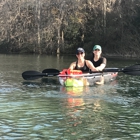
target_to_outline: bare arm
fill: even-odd
[[[76,62],[74,62],[70,64],[69,69],[73,70],[75,68],[76,64]]]
[[[91,68],[91,71],[98,71],[98,69],[96,69],[91,61],[87,60],[86,61],[86,65],[87,65],[90,70]]]
[[[99,71],[102,71],[106,66],[107,61],[106,58],[103,58],[102,63],[101,62],[100,66],[99,66],[95,68]]]
[[[99,71],[102,71],[105,67],[106,66],[103,62],[100,66],[99,66],[95,68]]]

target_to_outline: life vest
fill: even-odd
[[[77,80],[78,76],[77,78],[77,75],[81,75],[82,73],[82,71],[80,70],[76,70],[64,69],[60,72],[59,77],[60,77],[64,80],[65,86],[69,87],[73,86],[77,87],[75,86],[83,86],[83,81],[81,81]],[[71,77],[71,75],[76,75],[76,79],[74,78]]]
[[[60,73],[59,77],[60,76],[63,75],[61,76],[68,75],[77,75],[82,74],[82,71],[80,70],[75,70],[67,69],[63,69]]]

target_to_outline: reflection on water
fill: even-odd
[[[85,105],[84,100],[82,97],[83,95],[83,91],[85,94],[88,89],[88,87],[61,87],[61,91],[68,95],[67,100],[67,105],[68,107],[72,107],[81,106],[81,107]]]
[[[60,86],[57,76],[55,77],[38,79],[33,81],[24,81],[21,76],[21,73],[26,70],[36,70],[41,71],[46,68],[55,68],[60,69],[67,67],[68,63],[74,59],[60,57],[56,62],[56,58],[43,56],[38,57],[29,55],[29,57],[11,55],[9,56],[0,56],[0,79],[0,128],[0,139],[10,140],[11,139],[38,139],[36,140],[47,139],[51,140],[55,139],[62,140],[66,139],[69,140],[83,139],[81,140],[94,139],[110,140],[113,139],[139,139],[140,135],[140,125],[139,121],[140,115],[140,78],[138,77],[130,76],[120,73],[115,81],[113,81],[104,85],[89,87],[70,87],[68,88]],[[131,61],[127,62],[122,60],[122,64],[115,59],[115,63],[109,63],[110,67],[115,66],[122,66],[132,64]]]

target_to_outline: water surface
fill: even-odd
[[[68,67],[71,62],[75,60],[75,56],[62,56],[58,57],[54,56],[24,55],[0,55],[0,120],[0,139],[10,140],[28,139],[34,139],[38,140],[45,139],[54,140],[58,139],[67,140],[85,140],[89,139],[106,140],[125,140],[140,139],[140,85],[140,77],[127,75],[123,73],[119,73],[117,79],[103,85],[90,87],[68,88],[60,86],[57,76],[50,78],[42,78],[31,81],[25,81],[20,74],[27,70],[35,70],[40,72],[44,69],[49,68],[54,68],[61,70]],[[133,59],[108,59],[108,67],[124,67],[139,63],[139,60]]]

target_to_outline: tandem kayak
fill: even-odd
[[[120,72],[124,72],[122,73],[134,76],[140,76],[140,64],[136,64],[131,66],[123,68],[106,68],[101,72],[97,72],[89,74],[83,74],[82,71],[72,70],[66,69],[62,69],[64,70],[60,72],[59,70],[51,68],[43,70],[42,73],[38,72],[39,71],[34,71],[32,70],[23,72],[22,75],[23,79],[28,80],[33,80],[44,77],[50,77],[57,76],[59,77],[59,81],[61,85],[68,87],[73,86],[77,87],[78,86],[91,86],[95,84],[97,82],[102,78],[104,79],[104,82],[112,81],[113,80],[117,77],[119,71]]]
[[[75,70],[72,70],[74,71],[70,73],[72,74],[68,74],[64,72],[66,71],[64,69],[61,73],[61,74],[58,75],[60,84],[63,86],[70,87],[88,86],[92,86],[95,85],[96,82],[100,82],[102,78],[104,78],[104,82],[108,82],[116,79],[116,78],[118,74],[118,72],[111,72],[97,73],[87,74],[83,74],[79,71]]]

